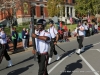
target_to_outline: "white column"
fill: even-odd
[[[65,6],[65,19],[67,16],[67,6]]]
[[[75,8],[73,6],[72,12],[74,18],[75,16]]]
[[[65,22],[67,25],[67,6],[65,4]]]

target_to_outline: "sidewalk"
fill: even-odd
[[[9,45],[10,48],[8,52],[9,55],[14,54],[21,52],[27,51],[28,50],[32,50],[32,42],[30,40],[29,46],[26,51],[25,49],[24,51],[23,47],[22,42],[18,42],[17,45],[17,49],[15,53],[13,49],[13,44],[11,42]]]
[[[17,51],[15,53],[13,49],[13,44],[11,43],[9,44],[10,48],[10,50],[8,52],[9,55],[14,54],[21,52],[23,52],[28,51],[33,49],[32,44],[32,40],[31,39],[29,45],[30,45],[28,49],[26,50],[23,49],[23,47],[22,42],[18,42],[17,45]],[[70,40],[70,41],[75,39],[77,37],[72,37],[68,39]],[[60,44],[59,41],[58,44]],[[62,41],[62,43],[63,43],[63,42]]]

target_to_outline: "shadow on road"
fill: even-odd
[[[75,53],[75,50],[77,49],[72,49],[74,50],[70,50],[60,55],[60,60],[62,59],[63,58],[70,55],[70,53]],[[54,60],[56,61],[51,62],[49,65],[58,61],[60,61],[58,60]],[[65,50],[64,49],[64,51],[65,51]]]
[[[62,54],[60,59],[61,59],[67,56],[70,56],[72,52],[74,54],[76,49],[71,49],[73,50],[70,50]]]
[[[85,52],[91,48],[94,47],[93,44],[89,44],[91,45],[86,45],[83,52],[81,54]]]
[[[8,73],[7,75],[18,75],[28,70],[30,66],[31,67],[34,65],[32,64],[25,67],[21,68],[20,68],[16,70],[14,70]]]
[[[82,60],[77,60],[77,61],[66,66],[64,71],[61,71],[63,72],[59,75],[70,75],[74,72],[79,72],[74,70],[78,68],[81,69],[82,68],[82,64],[79,62],[82,62]]]
[[[33,61],[34,57],[35,56],[32,56],[24,60],[13,65],[12,67],[17,65],[28,61],[32,59]],[[1,71],[6,69],[8,68],[4,68],[0,70]]]
[[[71,49],[73,50],[70,50],[66,52],[64,52],[64,53],[60,55],[60,57],[61,55],[60,60],[67,56],[69,56],[69,58],[72,54],[76,53],[76,49]],[[91,45],[87,45],[86,44],[85,49],[82,53],[81,51],[81,54],[85,52],[94,46],[92,45],[94,44],[89,44]],[[57,60],[54,61],[49,64],[49,65],[53,63],[57,62]],[[63,49],[59,47],[62,51],[67,51]]]
[[[32,56],[20,62],[13,65],[14,66],[15,66],[22,63],[26,62],[32,59],[33,61],[34,57],[35,56]]]

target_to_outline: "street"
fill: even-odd
[[[54,60],[56,60],[56,56],[53,56],[52,62],[49,66],[48,64],[48,71],[49,75],[100,75],[100,66],[99,68],[100,59],[99,61],[100,56],[100,34],[95,34],[95,35],[88,37],[84,38],[84,40],[83,45],[85,46],[85,50],[82,54],[78,55],[74,52],[78,49],[78,45],[76,39],[72,40],[73,41],[58,44],[63,50],[60,49],[61,48],[56,47],[56,51],[57,50],[59,55],[61,56],[61,60],[57,61]],[[3,60],[1,64],[0,65],[0,75],[38,75],[38,64],[35,60],[34,62],[34,57],[32,53],[32,50],[27,50],[27,51],[15,54],[10,55],[12,59],[12,61],[14,65],[15,66],[8,68],[4,68],[6,67],[8,63],[5,59],[5,57]],[[62,51],[64,50],[66,51],[65,53]]]

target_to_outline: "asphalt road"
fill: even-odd
[[[100,75],[100,64],[99,66],[100,60],[99,61],[100,55],[100,34],[96,34],[96,35],[91,36],[87,38],[85,38],[83,43],[85,47],[85,51],[80,55],[77,55],[75,52],[76,49],[77,51],[78,45],[76,39],[73,40],[69,42],[58,44],[62,49],[66,51],[65,53],[60,49],[57,47],[56,46],[56,50],[57,50],[59,55],[61,56],[61,60],[57,61],[54,60],[56,60],[56,56],[53,56],[52,61],[53,62],[49,65],[48,66],[48,71],[49,75]],[[4,68],[7,66],[7,62],[4,58],[1,64],[0,65],[0,75],[38,75],[38,64],[35,60],[34,62],[34,57],[31,51],[33,50],[27,50],[27,51],[11,55],[10,55],[12,59],[12,61],[14,65],[13,67],[9,68]]]

